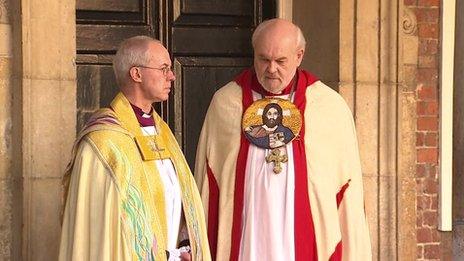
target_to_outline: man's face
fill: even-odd
[[[140,67],[141,73],[141,88],[145,99],[150,100],[154,102],[159,102],[164,101],[168,99],[171,87],[171,82],[175,80],[175,74],[170,70],[171,66],[171,61],[168,53],[166,49],[161,45],[157,43],[149,43],[149,50],[151,57],[149,64],[143,66],[150,67],[152,68],[149,68]]]
[[[294,76],[297,68],[301,63],[304,51],[303,49],[297,49],[295,41],[296,37],[288,36],[278,37],[278,35],[264,35],[256,42],[254,52],[254,66],[259,83],[268,91],[272,93],[279,94],[290,82]]]
[[[278,124],[280,123],[280,115],[277,109],[276,109],[272,107],[266,112],[265,116],[265,120],[264,124],[268,127],[270,128],[274,127]]]

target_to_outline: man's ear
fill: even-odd
[[[129,71],[130,76],[133,81],[136,82],[140,82],[142,81],[142,77],[140,72],[140,68],[138,67],[131,67]]]
[[[297,52],[297,60],[298,66],[300,65],[304,56],[305,50],[303,49],[299,49]]]

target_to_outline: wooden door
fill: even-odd
[[[161,40],[170,52],[176,77],[170,99],[162,104],[156,104],[155,108],[169,124],[184,151],[190,166],[193,167],[197,142],[205,114],[211,98],[215,91],[229,81],[239,72],[252,64],[251,34],[256,25],[261,21],[275,16],[275,1],[269,0],[170,0],[77,0],[77,69],[78,85],[77,102],[78,110],[77,121],[79,130],[94,110],[108,105],[117,91],[117,87],[111,66],[112,58],[120,42],[129,37],[137,35],[147,35]]]
[[[146,0],[76,0],[76,11],[77,77],[77,130],[79,131],[92,112],[99,108],[108,106],[118,89],[112,69],[112,59],[121,41],[129,37],[137,35],[148,35],[156,38],[159,34],[159,9],[158,2]]]

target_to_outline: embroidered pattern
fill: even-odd
[[[123,187],[125,192],[121,201],[123,211],[121,218],[126,228],[128,228],[133,247],[137,260],[154,260],[154,252],[156,252],[157,246],[152,243],[155,242],[150,223],[151,218],[150,213],[146,208],[142,194],[134,183],[133,177],[134,171],[127,156],[112,142],[108,140],[108,146],[119,166],[124,168],[122,173],[126,173],[120,177],[125,179],[119,181],[119,185]]]
[[[261,148],[272,149],[281,147],[293,140],[298,134],[302,125],[302,117],[299,111],[294,104],[287,100],[278,98],[266,98],[255,101],[249,108],[246,109],[242,119],[242,127],[246,137],[250,142]]]

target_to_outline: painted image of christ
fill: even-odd
[[[283,119],[283,112],[281,106],[276,103],[269,103],[264,107],[262,117],[263,125],[255,125],[245,128],[245,134],[249,141],[258,146],[258,147],[270,149],[280,147],[286,144],[291,141],[295,137],[291,129],[283,125],[282,121]]]

